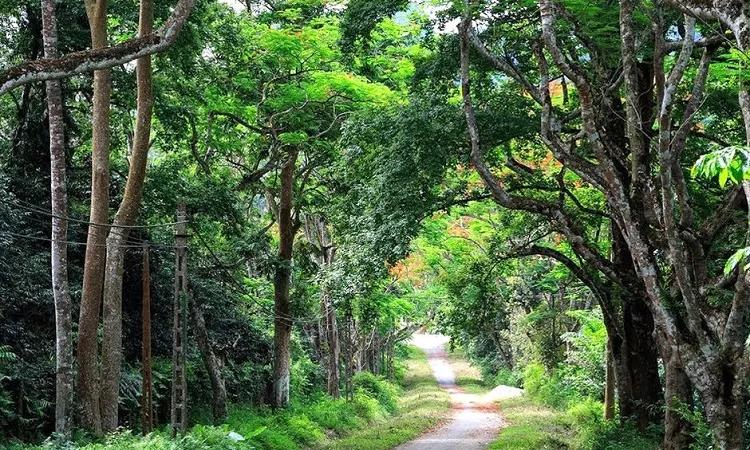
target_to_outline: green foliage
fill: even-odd
[[[388,0],[375,2],[364,0],[354,0],[349,2],[343,19],[342,28],[342,47],[349,52],[353,50],[357,42],[364,46],[368,46],[372,32],[381,21],[406,8],[409,4],[409,0]]]
[[[690,425],[690,430],[689,434],[692,439],[690,446],[690,450],[697,450],[710,449],[714,448],[714,435],[707,421],[701,408],[694,408],[684,404],[678,404],[676,408],[677,413]]]
[[[712,64],[711,69],[711,75],[715,77],[720,81],[730,83],[734,85],[750,80],[750,72],[747,67],[750,59],[746,53],[737,48],[731,47],[726,54],[718,56],[718,61]]]
[[[744,264],[743,268],[742,270],[746,271],[750,268],[750,264],[745,264],[750,256],[750,247],[746,247],[737,251],[730,257],[725,265],[724,270],[724,274],[727,275],[731,273],[739,264]]]
[[[398,391],[396,387],[381,377],[368,372],[361,372],[352,377],[352,383],[356,391],[364,394],[368,397],[376,399],[380,406],[384,408],[388,412],[392,413],[396,411],[397,405]]]
[[[515,387],[521,387],[523,384],[523,374],[517,371],[506,368],[501,368],[497,372],[492,379],[493,385],[503,385]]]
[[[729,180],[738,184],[750,177],[750,148],[732,146],[713,151],[703,155],[698,159],[692,169],[692,176],[695,178],[711,178],[718,177],[719,185],[723,188]]]

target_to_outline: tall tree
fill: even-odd
[[[72,310],[68,279],[67,248],[68,223],[67,219],[68,211],[66,173],[66,160],[62,82],[58,80],[46,81],[46,87],[49,133],[52,226],[51,265],[52,284],[55,306],[56,338],[56,389],[55,412],[55,432],[68,436],[71,430],[71,412],[73,396],[73,365]],[[55,0],[42,0],[42,14],[44,50],[45,58],[56,58],[58,54],[58,37]]]
[[[289,400],[291,357],[291,336],[293,321],[290,293],[294,241],[299,225],[294,208],[294,194],[296,165],[298,150],[291,150],[281,168],[277,217],[279,232],[279,248],[277,265],[274,276],[274,351],[273,374],[273,392],[272,403],[274,407],[281,408],[288,406]]]
[[[664,358],[677,358],[680,364],[665,364],[678,371],[667,372],[668,404],[679,391],[674,378],[684,372],[701,399],[718,448],[742,448],[742,382],[746,374],[744,344],[748,336],[747,274],[740,266],[727,274],[710,274],[721,258],[720,234],[748,227],[736,218],[743,190],[737,188],[712,204],[711,212],[699,214],[696,199],[685,175],[685,166],[692,164],[686,151],[688,139],[699,116],[714,48],[722,37],[697,38],[695,16],[686,16],[678,26],[682,31],[679,41],[668,41],[670,25],[663,4],[648,5],[655,27],[644,27],[636,18],[636,8],[646,8],[645,4],[626,0],[610,7],[619,19],[620,38],[609,42],[621,61],[612,64],[601,44],[586,38],[585,28],[571,8],[576,6],[545,0],[538,1],[541,44],[535,52],[539,85],[535,86],[512,59],[494,56],[471,28],[471,2],[467,2],[467,18],[462,25],[462,76],[467,119],[472,143],[473,161],[499,203],[550,217],[583,261],[599,269],[611,282],[643,300],[653,320],[657,342]],[[532,199],[521,199],[509,193],[498,179],[485,167],[469,89],[469,46],[531,93],[542,109],[541,136],[556,160],[604,195],[612,221],[622,236],[623,252],[632,262],[632,271],[615,271],[592,252],[562,207]],[[735,32],[740,43],[745,35],[744,8],[730,8],[728,2],[696,2],[694,14],[705,18],[717,4],[726,8],[712,11]],[[563,114],[553,105],[549,84],[555,71],[573,81],[579,103],[573,114]],[[686,77],[690,64],[696,67],[691,83]],[[608,76],[621,62],[622,76]],[[691,92],[686,99],[676,95],[682,87]],[[584,57],[569,52],[574,47],[582,50]],[[641,53],[636,42],[653,50]],[[675,442],[665,438],[665,447]]]
[[[82,407],[81,424],[98,435],[102,430],[100,403],[97,338],[106,258],[106,246],[109,194],[110,108],[112,88],[111,69],[94,71],[93,98],[91,176],[91,193],[89,221],[80,312],[77,353],[78,367],[78,390]],[[92,48],[97,49],[105,48],[108,44],[107,19],[107,0],[86,0],[86,10],[90,28]]]
[[[151,144],[151,130],[153,107],[153,89],[151,56],[145,56],[137,60],[136,71],[137,95],[137,107],[134,137],[129,160],[130,164],[127,181],[121,202],[110,229],[106,245],[106,265],[104,275],[103,302],[103,317],[104,331],[102,345],[102,382],[101,397],[102,423],[104,431],[112,431],[118,427],[118,410],[119,390],[122,361],[122,292],[125,246],[130,234],[131,227],[135,224],[142,199],[149,151]],[[153,32],[153,0],[141,0],[139,18],[139,37],[144,38]]]
[[[227,392],[224,377],[221,370],[221,363],[213,349],[203,313],[200,306],[191,295],[189,300],[190,306],[191,319],[194,335],[210,380],[212,391],[212,410],[214,423],[220,424],[226,419],[227,413]]]

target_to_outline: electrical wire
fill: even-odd
[[[51,210],[44,209],[30,203],[16,199],[8,202],[19,208],[24,209],[30,212],[46,215],[46,216],[63,220],[70,222],[106,228],[139,229],[159,228],[166,227],[171,227],[182,224],[187,224],[189,221],[172,222],[166,223],[139,225],[125,225],[107,224],[92,222],[85,220],[68,216],[62,216],[54,214]]]
[[[321,314],[314,317],[300,318],[284,314],[280,314],[258,301],[252,294],[247,291],[247,287],[237,281],[234,276],[211,248],[195,227],[190,227],[195,231],[195,235],[200,243],[207,251],[219,268],[227,275],[226,279],[234,293],[250,299],[260,312],[273,320],[279,319],[284,321],[288,324],[303,324],[318,323],[327,317]],[[67,216],[56,215],[50,211],[21,200],[11,200],[9,203],[28,212],[54,218],[61,219],[78,224],[111,228],[144,229],[166,227],[171,227],[182,224],[189,224],[189,221],[182,221],[149,225],[120,226],[107,224],[96,223]],[[174,252],[175,247],[155,243],[142,239],[138,239],[129,235],[122,244],[117,245],[118,248],[143,250],[145,244],[151,250]],[[51,243],[56,241],[51,238],[13,232],[5,230],[0,230],[0,235],[34,241]],[[49,225],[47,221],[32,216],[23,217],[38,224]],[[87,242],[64,240],[65,245],[82,246],[88,246]],[[333,307],[329,305],[324,311],[326,315],[334,311]],[[90,244],[99,247],[105,248],[114,244]]]

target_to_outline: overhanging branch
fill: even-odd
[[[78,74],[86,73],[118,66],[137,59],[163,51],[173,44],[195,5],[195,0],[179,0],[171,15],[164,25],[155,32],[143,37],[135,38],[114,46],[98,49],[93,49],[70,53],[59,58],[49,59],[41,59],[30,61],[3,71],[0,75],[0,95],[20,86],[34,82],[66,78]]]

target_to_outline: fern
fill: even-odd
[[[10,346],[0,346],[0,368],[5,364],[3,363],[8,363],[17,359],[16,355],[11,350]]]

